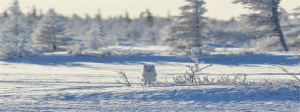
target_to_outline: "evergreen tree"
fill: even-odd
[[[35,6],[33,6],[32,12],[32,16],[36,18],[37,18],[37,12]]]
[[[288,38],[287,42],[289,46],[290,49],[296,51],[300,52],[300,17],[299,19],[300,11],[300,6],[299,6],[293,10],[295,10],[295,12],[290,15],[292,15],[296,17],[293,19],[289,19],[289,21],[285,21],[285,24],[288,24],[283,28],[284,30],[287,38]],[[298,19],[297,17],[298,15]]]
[[[299,52],[300,50],[300,21],[293,20],[295,21],[291,21],[290,25],[291,23],[292,25],[288,26],[290,27],[285,30],[286,32],[286,36],[288,37],[288,41],[287,42],[291,50],[293,50]]]
[[[18,57],[22,58],[23,54],[27,53],[26,49],[25,48],[28,41],[30,41],[29,38],[28,33],[28,28],[26,28],[26,25],[24,21],[24,15],[21,11],[20,9],[18,0],[13,0],[12,6],[9,7],[10,15],[9,14],[9,19],[6,21],[1,30],[1,36],[0,40],[1,46],[1,53],[2,57],[6,57],[11,58]]]
[[[36,26],[38,22],[40,19],[41,18],[38,18],[36,11],[36,9],[34,5],[32,11],[33,12],[28,13],[26,17],[26,21],[28,25],[28,28],[29,26],[32,31]],[[31,30],[30,32],[32,32]]]
[[[259,50],[269,49],[273,49],[277,44],[280,41],[281,45],[285,51],[289,50],[282,30],[279,16],[280,16],[278,9],[279,8],[279,4],[281,0],[234,0],[233,4],[234,3],[239,3],[243,4],[246,8],[251,10],[255,12],[254,13],[248,14],[242,14],[241,16],[246,22],[251,23],[252,26],[254,30],[253,34],[257,34],[256,35],[255,39],[262,38]],[[275,39],[271,37],[280,37],[277,39]],[[270,39],[265,38],[270,36]]]
[[[294,9],[295,13],[292,14],[296,17],[294,18],[300,18],[300,6],[299,6]]]
[[[8,14],[6,9],[3,13],[3,17],[8,17]]]
[[[42,9],[40,9],[39,11],[40,15],[39,13],[39,18],[43,18],[44,15]]]
[[[128,25],[132,22],[131,18],[129,16],[128,12],[126,10],[125,14],[125,18]]]
[[[102,18],[100,9],[98,9],[98,13],[97,13],[95,18],[98,20],[100,20],[100,22],[102,22]]]
[[[202,15],[207,11],[204,7],[205,2],[203,1],[205,0],[184,0],[189,3],[179,8],[182,12],[181,15],[177,17],[175,21],[172,22],[169,32],[169,36],[168,38],[164,40],[164,43],[176,49],[181,49],[181,50],[185,49],[189,49],[193,47],[199,47],[203,46],[203,45],[202,41],[206,38],[207,38],[206,34],[209,28],[207,24],[207,18]]]
[[[83,18],[82,18],[79,16],[75,14],[73,14],[71,18],[70,17],[69,21],[67,21],[67,24],[66,22],[68,28],[69,28],[76,33],[81,34],[83,34],[85,31],[84,32],[83,27],[87,24],[84,24],[83,20],[84,22]]]
[[[32,37],[32,39],[36,45],[40,46],[45,49],[49,51],[54,52],[58,51],[58,48],[62,46],[66,46],[72,44],[72,40],[71,36],[72,36],[70,32],[69,33],[65,27],[65,23],[62,20],[56,13],[53,9],[50,9],[48,13],[38,22],[37,26],[34,31]]]
[[[82,33],[86,33],[85,32],[89,31],[93,23],[93,17],[90,17],[90,15],[86,13],[85,16],[84,20],[83,18],[82,27],[80,28],[82,31]]]
[[[171,13],[169,9],[167,12],[167,21],[170,22],[171,22]]]
[[[146,11],[147,17],[146,15],[146,19],[148,27],[153,27],[154,25],[154,16],[153,18],[152,14],[148,8]]]
[[[104,40],[105,40],[104,37],[105,36],[103,31],[101,23],[99,19],[95,19],[90,30],[87,33],[85,37],[85,44],[87,48],[93,50],[97,50],[102,47],[106,47],[106,44]]]
[[[289,21],[289,17],[290,15],[285,9],[281,7],[282,8],[278,8],[280,9],[279,12],[280,13],[279,17],[281,22]]]

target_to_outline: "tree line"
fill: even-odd
[[[126,43],[132,43],[157,44],[170,46],[173,50],[182,51],[196,47],[201,49],[212,44],[226,45],[230,45],[238,47],[255,48],[256,50],[271,51],[294,51],[300,49],[300,6],[295,8],[294,13],[289,13],[280,7],[280,0],[266,0],[262,1],[244,0],[233,0],[233,4],[241,4],[254,13],[243,14],[238,18],[233,18],[227,21],[206,17],[204,15],[207,11],[204,0],[184,0],[188,3],[179,8],[182,13],[178,16],[159,17],[153,15],[149,9],[142,12],[138,18],[130,18],[127,11],[124,16],[110,17],[106,19],[102,18],[100,13],[96,14],[94,18],[87,15],[83,18],[75,14],[71,17],[63,16],[57,13],[54,9],[50,9],[46,14],[37,14],[35,7],[30,14],[23,14],[20,9],[18,0],[13,0],[12,5],[1,15],[0,57],[5,58],[11,58],[20,57],[47,52],[67,51],[75,47],[85,50],[96,51],[108,46]]]

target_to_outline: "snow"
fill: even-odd
[[[219,111],[284,111],[295,112],[300,111],[300,98],[284,85],[269,86],[235,85],[186,85],[172,84],[172,76],[182,75],[187,69],[184,65],[192,65],[191,60],[187,58],[164,54],[166,48],[158,46],[134,46],[132,50],[148,52],[152,52],[152,54],[127,56],[116,56],[104,58],[71,56],[64,52],[42,54],[35,57],[29,57],[18,59],[4,59],[0,60],[0,111]],[[296,58],[296,54],[291,53],[287,54],[272,52],[274,53],[242,55],[229,55],[232,49],[228,48],[226,52],[200,57],[200,61],[206,62],[202,66],[213,64],[213,66],[208,68],[201,72],[200,76],[208,75],[212,77],[216,77],[222,75],[247,74],[247,80],[254,81],[260,81],[266,79],[281,81],[292,80],[296,80],[271,64],[277,64],[284,63],[286,69],[299,75],[300,68],[298,64],[300,59]],[[143,64],[155,64],[158,75],[158,82],[152,86],[142,86],[140,80]],[[133,83],[133,87],[126,87],[115,80],[121,80],[116,72],[122,69],[125,72],[129,79]],[[127,49],[131,46],[119,46],[119,48]],[[167,77],[169,83],[165,82]]]

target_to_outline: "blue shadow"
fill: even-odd
[[[188,63],[192,61],[188,57],[166,56],[156,56],[151,54],[143,55],[137,55],[129,57],[123,56],[117,56],[101,58],[99,57],[75,56],[69,55],[61,55],[51,54],[49,55],[39,55],[34,57],[30,57],[15,59],[4,59],[0,60],[1,61],[13,63],[25,63],[42,65],[57,66],[55,65],[77,66],[84,66],[76,62],[84,62],[101,63],[128,64],[137,63],[152,62],[158,63],[171,62],[186,62]],[[294,56],[288,56],[290,55],[285,56],[265,54],[255,54],[251,55],[240,55],[236,56],[218,55],[213,55],[201,56],[199,59],[200,63],[202,60],[204,63],[211,64],[220,64],[225,65],[236,66],[244,64],[280,64],[284,63],[286,65],[295,65],[299,63],[300,59],[294,58],[290,58]]]

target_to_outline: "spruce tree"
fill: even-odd
[[[13,2],[9,9],[10,14],[8,20],[6,21],[1,29],[1,39],[0,37],[1,49],[0,54],[4,57],[10,58],[19,57],[21,58],[26,51],[25,47],[29,40],[29,30],[26,26],[24,19],[24,15],[21,11],[20,9],[18,0],[13,0]]]
[[[233,4],[234,3],[240,3],[244,5],[246,9],[252,10],[254,12],[250,14],[242,14],[241,17],[242,19],[251,24],[254,30],[253,34],[257,34],[256,35],[253,39],[264,38],[259,46],[259,50],[264,49],[269,49],[270,47],[269,46],[273,47],[273,46],[278,44],[277,41],[275,40],[279,40],[278,42],[280,42],[282,47],[283,47],[283,50],[287,51],[289,50],[281,27],[280,18],[280,14],[278,10],[279,9],[279,5],[281,0],[234,0]],[[273,38],[271,39],[265,39],[267,38]],[[277,39],[273,37],[278,37]]]
[[[34,31],[32,37],[33,42],[38,46],[40,46],[45,49],[49,51],[54,52],[58,51],[58,48],[62,46],[66,46],[72,44],[72,40],[71,36],[72,36],[70,32],[66,29],[64,21],[59,17],[53,9],[50,9],[48,13],[38,22],[37,26]]]
[[[103,31],[101,20],[100,20],[96,18],[95,19],[89,31],[86,33],[84,42],[87,49],[95,51],[100,49],[99,48],[107,47],[108,46],[110,42],[109,41],[105,35]]]
[[[203,16],[207,10],[204,7],[205,1],[203,0],[184,0],[189,3],[179,8],[182,12],[181,15],[175,18],[175,21],[173,21],[169,31],[169,38],[168,38],[163,42],[166,44],[174,48],[174,49],[178,49],[182,50],[189,49],[195,47],[199,47],[203,46],[203,41],[206,37],[207,38],[206,34],[209,29],[207,19],[208,18]]]

